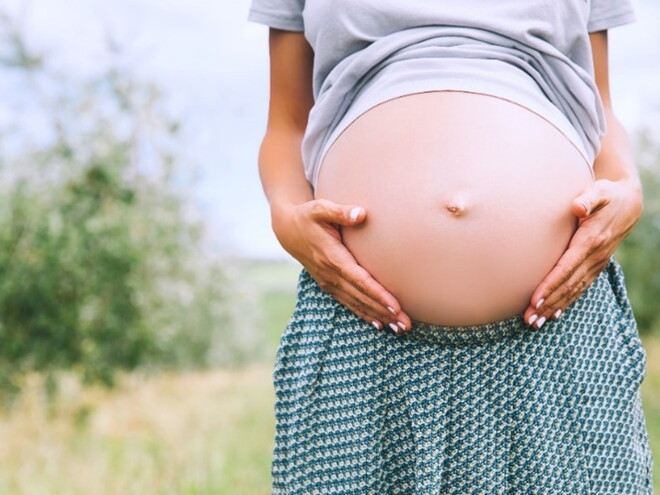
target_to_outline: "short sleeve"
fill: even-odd
[[[252,0],[249,10],[247,20],[267,25],[274,28],[292,31],[304,31],[303,17],[302,13],[304,6],[304,0]]]
[[[631,0],[590,0],[590,13],[586,31],[591,32],[603,30],[626,24],[632,23],[636,21],[636,16]]]

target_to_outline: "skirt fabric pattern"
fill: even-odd
[[[485,325],[465,327],[441,327],[414,321],[412,332],[399,336],[387,331],[379,332],[323,290],[303,267],[299,276],[296,306],[278,347],[274,372],[276,432],[272,466],[273,494],[346,494],[493,495],[498,494],[581,495],[652,495],[652,458],[639,390],[646,371],[646,354],[640,340],[619,265],[612,259],[607,267],[558,321],[549,320],[539,331],[527,326],[520,315]]]

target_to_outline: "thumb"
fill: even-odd
[[[361,223],[366,218],[366,213],[364,207],[353,205],[341,205],[328,200],[323,199],[317,201],[312,210],[312,217],[318,220],[334,223],[340,225],[349,226]]]
[[[602,190],[594,185],[585,192],[574,199],[571,205],[571,212],[579,218],[586,218],[605,204],[606,200]]]

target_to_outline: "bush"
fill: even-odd
[[[49,67],[46,56],[33,54],[7,18],[3,17],[7,35],[0,43],[0,73],[14,85],[15,118],[0,133],[0,392],[18,391],[26,374],[37,371],[52,379],[58,371],[73,370],[87,381],[111,385],[118,370],[176,367],[201,367],[213,364],[231,364],[242,360],[255,343],[233,317],[232,281],[224,259],[207,248],[203,226],[190,199],[191,167],[177,156],[179,125],[164,109],[158,89],[152,84],[140,82],[117,58],[109,68],[90,80],[77,81]]]
[[[618,250],[616,256],[621,263],[626,276],[628,293],[640,328],[640,333],[647,334],[653,333],[660,334],[660,143],[654,136],[649,128],[638,133],[635,141],[636,161],[640,171],[644,189],[644,211],[641,219],[631,234],[623,241]]]

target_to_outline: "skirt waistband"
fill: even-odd
[[[422,340],[434,344],[465,345],[472,345],[495,342],[504,339],[540,331],[547,332],[553,331],[557,328],[550,319],[541,331],[531,327],[524,321],[523,312],[500,320],[479,325],[447,326],[434,324],[413,320],[411,331],[400,335],[388,332],[388,337],[400,339]],[[336,325],[351,327],[363,326],[372,332],[374,328],[321,288],[304,267],[300,273],[298,281],[298,295],[315,306],[315,311],[328,315],[332,314]],[[589,299],[593,298],[609,284],[607,270],[604,270],[584,292],[578,301],[583,304],[588,303]],[[567,317],[572,308],[569,307],[565,312],[563,319]]]
[[[446,326],[420,322],[413,320],[412,330],[396,337],[423,340],[436,344],[466,345],[493,342],[509,337],[534,330],[524,322],[523,314],[521,313],[504,319],[479,325],[451,326]]]

